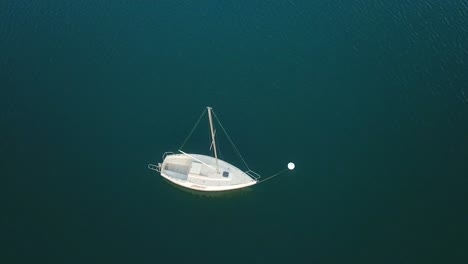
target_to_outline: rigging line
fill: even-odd
[[[212,111],[213,114],[223,131],[227,137],[229,141],[232,145],[236,153],[239,157],[248,170],[250,170],[249,166],[247,164],[237,148],[228,134],[224,127],[221,123],[216,114]]]
[[[205,109],[200,116],[192,129],[189,134],[186,138],[182,144],[179,148],[180,149],[182,149],[184,147],[188,140],[191,136],[195,130],[201,120],[201,119],[207,110],[208,109]]]
[[[210,150],[212,150],[214,141],[213,142],[213,137],[216,138],[216,129],[214,129],[214,134],[212,138],[211,133],[210,131],[210,144],[211,142],[210,146]],[[217,150],[219,150],[219,147],[217,147]],[[219,142],[218,143],[219,145]]]
[[[220,140],[216,141],[216,145],[217,151],[219,155],[217,156],[220,156],[222,160],[223,158],[224,160],[224,156],[221,151],[220,145],[220,141],[218,141]],[[214,133],[216,138],[216,134],[217,130],[215,128]],[[210,151],[213,146],[212,142],[211,144]]]
[[[258,181],[258,183],[261,183],[268,180],[273,178],[279,175],[288,170],[289,169],[285,169],[277,173],[262,180]]]
[[[213,140],[212,140],[210,128],[208,128],[207,130],[208,140],[209,144],[210,142],[210,150],[209,148],[210,152],[212,150]]]

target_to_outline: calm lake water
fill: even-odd
[[[389,1],[351,0],[227,1],[49,1],[6,0],[0,3],[0,183],[2,242],[0,263],[272,263],[467,263],[468,221],[466,192],[468,185],[468,0]],[[207,195],[181,190],[146,168],[148,163],[157,163],[164,151],[176,151],[205,107],[212,106],[251,168],[267,177],[285,168],[288,161],[296,162],[296,169],[250,189],[218,195]],[[190,141],[194,151],[209,151],[208,135]],[[200,129],[208,128],[204,120]]]

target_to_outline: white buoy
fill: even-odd
[[[293,170],[295,168],[295,164],[291,162],[289,162],[287,166],[289,170]]]

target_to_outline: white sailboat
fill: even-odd
[[[167,152],[163,155],[161,163],[148,165],[149,169],[160,172],[161,176],[175,184],[194,190],[211,192],[216,191],[224,191],[244,188],[272,178],[287,170],[287,169],[280,172],[261,181],[259,180],[260,175],[250,169],[232,141],[224,128],[214,113],[211,107],[207,107],[200,117],[184,142],[181,148],[183,147],[191,135],[206,112],[208,112],[211,140],[211,147],[213,150],[214,157],[200,154],[189,153],[179,150],[179,153]],[[218,158],[215,133],[213,122],[213,116],[215,117],[226,136],[241,160],[247,169],[244,171],[229,163]],[[294,163],[288,163],[288,169],[294,169]]]
[[[161,176],[178,185],[191,189],[201,191],[224,191],[244,188],[256,184],[261,176],[249,169],[244,171],[229,163],[218,158],[215,134],[213,123],[213,111],[211,107],[207,107],[207,109],[203,112],[195,126],[184,143],[186,142],[207,110],[208,114],[211,137],[211,146],[213,150],[214,157],[205,155],[188,153],[181,150],[177,154],[172,152],[167,152],[162,156],[163,161],[157,165],[149,164],[147,168],[160,172]],[[231,143],[232,142],[219,121],[217,120],[223,130]],[[240,154],[235,146],[233,145],[237,153]]]

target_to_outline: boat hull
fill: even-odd
[[[187,154],[175,154],[166,156],[160,168],[161,176],[175,184],[192,190],[208,192],[218,192],[245,188],[256,184],[258,181],[233,165],[218,159],[217,162],[218,166],[216,168],[216,161],[213,157],[197,154]]]

